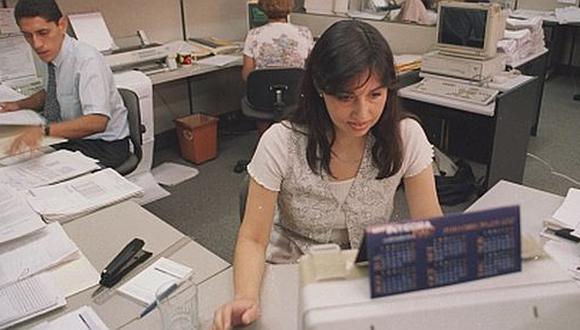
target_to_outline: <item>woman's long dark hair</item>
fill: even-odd
[[[303,98],[297,110],[288,117],[292,123],[305,128],[308,139],[306,154],[309,167],[314,173],[319,174],[323,171],[332,175],[330,168],[331,148],[335,140],[335,132],[333,123],[326,109],[321,93],[332,95],[349,92],[362,86],[366,81],[359,86],[352,85],[361,74],[368,74],[367,82],[373,74],[377,75],[382,85],[388,88],[388,95],[384,110],[379,120],[369,131],[376,138],[371,150],[373,163],[379,171],[377,179],[382,179],[393,175],[399,171],[402,165],[402,145],[399,126],[400,116],[396,108],[396,78],[392,51],[383,36],[372,26],[361,21],[349,20],[337,22],[327,29],[316,43],[306,63],[305,73],[302,85]]]

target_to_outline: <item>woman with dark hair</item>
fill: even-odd
[[[431,165],[433,150],[419,124],[411,118],[402,118],[395,106],[395,72],[391,50],[385,40],[377,30],[368,24],[360,21],[341,21],[331,26],[316,43],[307,61],[302,90],[304,97],[300,108],[286,120],[271,126],[263,135],[248,169],[251,178],[244,218],[237,239],[234,264],[235,276],[235,296],[232,302],[226,304],[215,312],[214,329],[224,329],[253,322],[259,316],[259,296],[265,260],[276,263],[295,262],[312,244],[335,243],[342,248],[358,248],[366,226],[388,222],[393,211],[393,199],[397,186],[403,180],[407,202],[412,218],[418,219],[438,216],[442,214],[437,198]]]

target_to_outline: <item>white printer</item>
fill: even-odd
[[[100,12],[87,13],[73,14],[68,16],[71,23],[72,30],[78,39],[93,46],[103,53],[107,62],[113,71],[119,71],[136,69],[151,74],[169,70],[166,60],[169,54],[168,48],[162,45],[154,43],[150,43],[143,30],[138,30],[135,39],[139,39],[138,45],[118,48],[112,37]]]
[[[124,88],[132,91],[138,96],[141,113],[141,122],[145,129],[142,140],[142,150],[143,154],[142,159],[137,168],[131,174],[131,176],[149,172],[152,168],[154,145],[154,126],[153,103],[153,97],[152,84],[150,78],[143,73],[138,71],[126,71],[114,73],[114,77],[117,88]]]
[[[547,257],[537,260],[524,262],[522,272],[515,273],[453,285],[371,299],[369,281],[366,269],[352,265],[357,251],[338,251],[335,255],[315,256],[308,254],[300,260],[300,274],[299,329],[305,330],[398,329],[444,329],[448,330],[483,329],[577,329],[580,322],[580,314],[577,310],[580,305],[580,289],[567,272],[551,259]]]

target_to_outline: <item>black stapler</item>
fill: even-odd
[[[122,277],[132,270],[138,265],[142,263],[152,256],[152,253],[142,249],[144,245],[144,241],[140,239],[135,238],[121,250],[121,252],[102,270],[101,277],[99,284],[105,287],[110,288],[120,281]]]

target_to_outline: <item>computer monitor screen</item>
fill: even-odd
[[[439,43],[484,49],[485,39],[485,34],[488,14],[487,10],[462,8],[458,7],[442,7],[439,15],[441,15],[441,24],[438,33],[438,37]]]
[[[437,29],[437,47],[440,51],[451,55],[478,58],[487,58],[494,57],[496,53],[497,42],[502,35],[505,28],[505,16],[502,14],[500,6],[496,4],[482,3],[446,2],[441,2],[439,8],[438,22]]]
[[[264,11],[261,9],[257,3],[249,3],[247,4],[248,16],[248,28],[251,29],[264,25],[268,22],[268,18]]]

